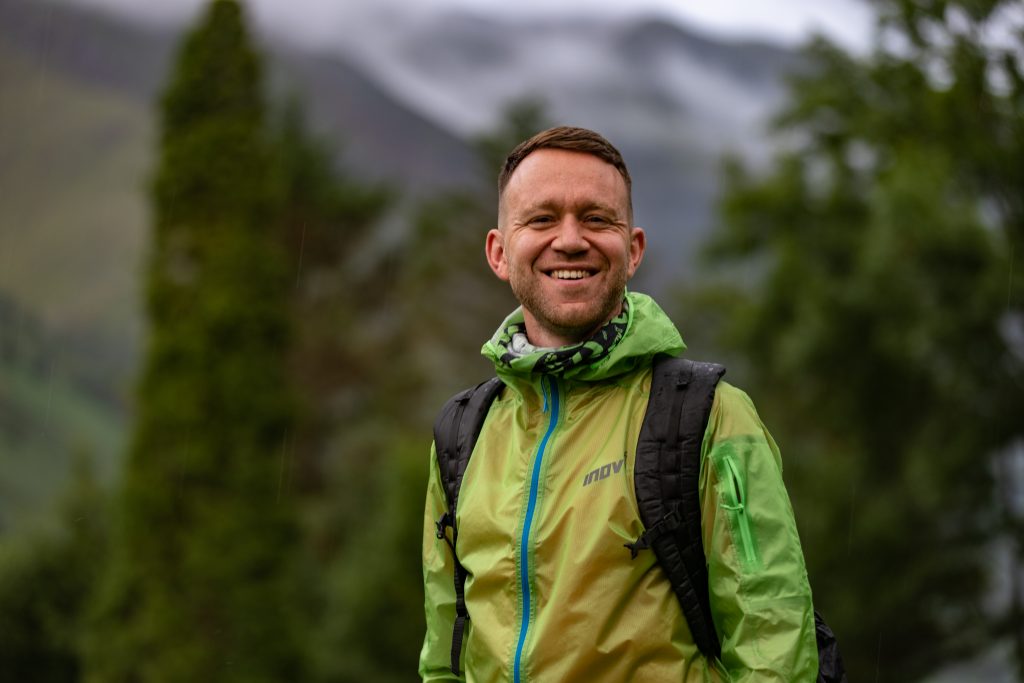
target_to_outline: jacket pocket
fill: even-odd
[[[750,515],[747,493],[746,480],[733,455],[728,453],[721,453],[714,458],[719,479],[720,507],[726,511],[733,538],[742,569],[747,573],[760,569],[762,565]]]

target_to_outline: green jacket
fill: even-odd
[[[522,321],[521,311],[513,313],[483,349],[507,386],[492,405],[462,483],[457,514],[459,556],[468,574],[465,596],[470,618],[463,646],[463,680],[449,671],[454,605],[453,562],[447,542],[436,538],[434,524],[447,508],[433,450],[424,521],[423,561],[427,631],[419,660],[423,681],[643,683],[726,681],[815,681],[817,662],[812,601],[795,521],[783,482],[779,451],[744,392],[720,382],[702,448],[700,483],[704,546],[709,567],[710,603],[722,644],[721,661],[709,662],[698,652],[671,587],[650,550],[633,559],[625,546],[642,534],[632,478],[637,438],[649,396],[652,357],[659,353],[678,355],[685,347],[675,327],[651,298],[630,293],[626,332],[605,357],[552,374],[533,373],[534,356],[503,362],[508,325]]]

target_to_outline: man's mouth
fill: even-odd
[[[579,269],[557,269],[549,272],[549,276],[558,280],[579,280],[590,276],[591,272]]]

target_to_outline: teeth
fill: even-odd
[[[553,277],[557,279],[570,280],[581,279],[587,276],[586,272],[582,270],[555,270],[552,274]]]

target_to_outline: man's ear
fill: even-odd
[[[498,278],[507,282],[509,279],[509,269],[505,251],[504,238],[503,232],[496,228],[490,230],[487,234],[485,246],[486,255],[489,266]]]
[[[646,246],[646,238],[644,230],[638,227],[632,227],[630,235],[628,277],[632,277],[642,261]]]

